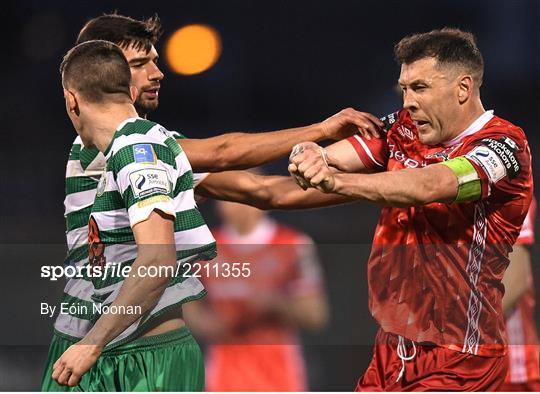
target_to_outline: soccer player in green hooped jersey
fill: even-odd
[[[70,50],[62,63],[61,70],[67,112],[84,145],[96,147],[106,157],[106,171],[100,181],[90,218],[90,264],[107,268],[107,261],[131,267],[131,274],[91,278],[95,288],[94,298],[116,312],[97,314],[97,320],[82,340],[68,348],[53,365],[52,378],[59,383],[87,391],[122,391],[202,390],[204,386],[204,371],[200,350],[179,318],[162,319],[187,299],[198,298],[204,294],[204,287],[194,278],[184,279],[175,269],[183,261],[212,258],[215,254],[215,242],[195,205],[191,167],[185,154],[168,131],[158,124],[139,118],[131,100],[136,97],[136,88],[130,86],[131,77],[128,63],[119,47],[107,41],[88,41]],[[143,275],[153,267],[172,267],[174,272],[162,270],[160,275]],[[149,330],[155,335],[139,337]],[[108,78],[99,78],[104,71]]]
[[[272,160],[289,152],[294,144],[302,140],[338,139],[359,128],[375,135],[378,120],[367,114],[347,109],[320,123],[305,127],[274,132],[253,134],[245,133],[231,133],[207,139],[185,139],[178,133],[170,132],[181,144],[195,171],[216,171],[252,167]],[[132,83],[139,91],[134,105],[140,117],[146,118],[147,114],[157,108],[160,82],[164,78],[157,65],[158,55],[154,46],[162,31],[157,16],[141,21],[119,15],[103,15],[89,21],[80,32],[77,43],[95,39],[104,39],[115,43],[120,46],[130,65]],[[66,171],[66,189],[65,210],[69,253],[67,261],[72,265],[85,265],[88,260],[88,217],[93,204],[97,186],[105,166],[105,158],[97,149],[84,147],[78,136],[71,150]],[[59,390],[68,388],[57,385],[51,378],[52,365],[64,350],[84,336],[93,324],[94,315],[80,312],[79,305],[86,306],[93,304],[94,284],[87,278],[70,278],[67,283],[62,301],[68,311],[59,315],[55,324],[55,331],[48,359],[48,365],[44,373],[42,390]],[[207,174],[193,173],[195,192],[209,197],[222,198],[235,189],[244,194],[239,185],[251,181],[251,174],[238,170],[232,175],[228,172]],[[236,181],[231,184],[232,177]]]

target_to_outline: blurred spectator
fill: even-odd
[[[508,352],[509,368],[504,384],[500,391],[540,391],[540,372],[538,338],[535,320],[535,297],[530,253],[528,248],[534,243],[534,224],[536,212],[536,202],[533,200],[519,236],[513,251],[510,255],[510,264],[505,273],[503,281],[505,288],[505,294],[503,300],[503,310],[505,314],[509,348]]]
[[[319,262],[313,243],[308,236],[278,223],[259,210],[245,205],[227,202],[218,202],[217,207],[224,224],[213,232],[218,244],[218,259],[204,265],[200,273],[208,294],[202,301],[187,304],[184,310],[185,316],[194,332],[208,343],[206,354],[206,390],[211,391],[307,391],[306,368],[298,336],[298,329],[320,329],[327,323],[328,311]],[[234,262],[241,270],[232,269]]]

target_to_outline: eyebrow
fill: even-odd
[[[428,83],[426,80],[422,79],[418,79],[414,80],[408,84],[409,86],[413,86],[421,84],[428,85]],[[407,84],[404,83],[400,80],[398,80],[398,84],[401,86],[407,86]]]
[[[153,58],[149,55],[145,56],[137,57],[131,59],[128,63],[130,64],[140,62],[145,62],[159,59],[159,56],[156,56],[155,59],[151,59]]]

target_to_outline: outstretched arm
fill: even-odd
[[[371,174],[352,174],[336,173],[331,169],[327,165],[316,149],[309,149],[290,159],[289,171],[292,175],[303,180],[303,186],[313,187],[328,193],[336,193],[353,199],[370,201],[393,206],[409,206],[422,205],[434,202],[444,202],[448,203],[454,201],[458,195],[458,179],[454,171],[444,164],[435,164],[419,169],[409,169]],[[468,169],[474,171],[469,163]]]
[[[214,172],[252,168],[275,160],[289,153],[293,146],[303,141],[319,141],[329,139],[338,140],[359,132],[367,138],[379,135],[379,130],[384,124],[373,115],[347,108],[322,122],[308,126],[264,133],[229,133],[205,139],[185,139],[177,140],[186,153],[195,172]]]
[[[355,199],[333,194],[326,194],[314,189],[302,190],[289,176],[264,176],[244,171],[228,171],[230,172],[213,173],[209,175],[196,187],[195,191],[198,195],[216,199],[236,202],[254,206],[260,209],[306,209],[341,204]],[[351,144],[346,139],[330,145],[326,149],[329,165],[334,168],[349,172],[361,172],[368,171],[359,158]]]
[[[229,171],[220,173],[213,173],[207,176],[195,189],[196,195],[222,200],[247,204],[264,210],[275,209],[304,209],[335,205],[353,201],[353,198],[334,194],[326,194],[315,189],[302,190],[290,176],[263,176],[244,171]]]

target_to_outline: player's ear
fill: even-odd
[[[473,80],[471,75],[467,74],[459,76],[458,81],[458,99],[460,104],[462,104],[466,102],[470,97],[472,93],[473,87]]]
[[[132,85],[130,85],[130,92],[131,98],[133,103],[135,103],[138,94],[138,90],[136,86]]]
[[[64,95],[66,102],[66,106],[67,110],[71,113],[73,113],[79,117],[80,113],[78,101],[75,95],[70,91],[64,88]]]

